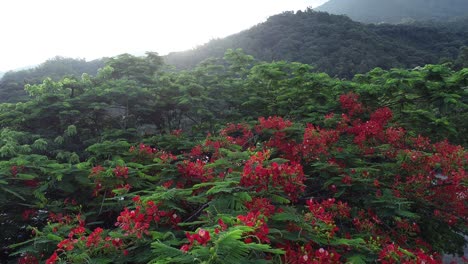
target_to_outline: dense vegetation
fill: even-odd
[[[0,76],[0,103],[7,102],[17,102],[27,100],[28,96],[24,89],[24,84],[34,84],[41,83],[44,79],[49,78],[53,80],[59,80],[66,76],[78,78],[84,73],[92,75],[96,75],[98,69],[104,67],[104,59],[96,60],[88,62],[82,59],[75,59],[59,57],[55,57],[55,58],[48,60],[34,68],[25,70],[7,72]]]
[[[468,97],[468,68],[453,70],[448,65],[429,65],[412,70],[394,69],[388,71],[377,68],[350,81],[335,79],[324,73],[315,73],[309,64],[283,62],[261,63],[239,50],[228,50],[222,60],[209,60],[188,71],[176,72],[168,71],[157,54],[149,52],[146,57],[123,55],[110,59],[94,78],[85,73],[81,78],[47,79],[39,84],[27,85],[25,89],[32,98],[26,102],[0,105],[0,223],[0,243],[11,260],[20,263],[36,263],[40,260],[49,263],[266,263],[340,263],[344,262],[421,263],[440,263],[440,252],[460,253],[465,242],[462,235],[468,234],[468,206],[467,147]]]
[[[250,29],[222,39],[213,40],[206,44],[190,51],[171,53],[165,57],[166,62],[182,69],[191,68],[205,59],[212,57],[222,57],[225,50],[230,49],[241,48],[258,59],[266,61],[286,60],[291,62],[295,61],[312,65],[320,72],[325,72],[332,76],[343,78],[351,78],[357,73],[365,73],[376,67],[385,69],[396,68],[412,68],[430,63],[434,64],[457,59],[463,46],[468,46],[468,20],[462,20],[452,24],[445,24],[423,23],[408,25],[367,25],[352,21],[344,16],[331,15],[309,9],[305,11],[287,12],[270,17],[267,21]]]
[[[464,0],[376,0],[330,0],[314,10],[340,15],[346,15],[356,21],[367,23],[397,23],[426,20],[447,21],[459,17],[464,17],[468,16],[468,2]]]

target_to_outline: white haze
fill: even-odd
[[[130,1],[116,0],[1,0],[0,5],[0,72],[40,63],[57,55],[90,60],[106,56],[113,56],[123,53],[141,54],[147,51],[155,51],[162,55],[169,52],[190,49],[205,43],[214,38],[220,38],[241,31],[266,20],[267,17],[285,11],[303,10],[309,7],[316,7],[327,0],[240,0],[235,1],[221,0],[134,0]]]

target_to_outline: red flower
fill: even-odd
[[[74,249],[74,244],[78,241],[75,239],[65,239],[61,241],[57,246],[58,249],[67,250],[65,251],[70,251]]]
[[[249,236],[252,235],[257,237],[260,242],[265,243],[270,243],[270,241],[268,237],[269,229],[264,219],[260,214],[260,212],[250,212],[246,215],[240,215],[237,217],[243,225],[254,228],[254,231],[245,235]]]
[[[33,255],[27,254],[19,258],[17,264],[38,264],[39,262],[39,260]]]
[[[99,174],[104,171],[106,170],[100,165],[98,165],[94,167],[91,170],[91,175],[89,176],[94,176]]]
[[[48,264],[55,264],[58,260],[58,256],[56,251],[54,251],[54,253],[47,259],[45,263]]]
[[[26,180],[25,179],[24,184],[29,187],[35,188],[39,185],[39,181],[35,179],[31,180]]]
[[[342,108],[348,112],[349,116],[353,116],[353,115],[362,113],[363,112],[363,108],[362,104],[358,101],[359,97],[359,96],[353,93],[347,93],[349,94],[339,96],[339,100]]]
[[[225,129],[221,130],[220,135],[225,137],[229,142],[243,147],[247,147],[249,142],[253,137],[253,134],[247,124],[229,124]]]
[[[113,171],[113,172],[117,178],[128,178],[128,168],[124,166],[116,166],[116,167]]]
[[[184,252],[188,252],[190,249],[191,248],[189,244],[185,244],[179,249]]]
[[[265,151],[266,152],[259,152],[251,157],[245,164],[240,184],[245,187],[254,187],[257,192],[268,190],[272,187],[279,187],[294,200],[298,197],[298,196],[305,188],[303,184],[305,179],[301,164],[295,162],[279,164],[275,162],[268,166],[264,166],[264,162],[269,156],[269,152]]]
[[[135,209],[130,211],[128,208],[124,208],[124,211],[121,212],[117,219],[115,226],[119,226],[122,230],[126,231],[125,235],[135,235],[139,238],[141,238],[143,234],[149,234],[148,230],[150,226],[150,222],[152,221],[152,217],[147,217],[145,213],[141,212],[141,207],[137,206]]]
[[[199,229],[198,233],[198,237],[197,239],[198,243],[202,245],[206,245],[209,240],[211,239],[209,231],[207,231],[203,229]]]
[[[91,247],[92,246],[97,247],[98,245],[101,241],[102,240],[101,235],[104,230],[102,228],[98,227],[88,236],[86,244],[87,247]]]
[[[13,177],[16,177],[18,173],[18,167],[16,166],[11,166],[10,171]],[[29,256],[28,254],[27,256]]]
[[[271,116],[273,117],[268,117],[266,120],[263,116],[258,119],[260,124],[256,126],[255,130],[256,128],[257,133],[261,133],[263,129],[264,130],[266,129],[275,130],[282,130],[291,126],[292,126],[292,122],[288,120],[285,120],[281,117],[275,116]]]
[[[251,202],[246,202],[245,205],[251,212],[255,213],[259,212],[265,216],[268,217],[275,213],[275,206],[272,205],[270,200],[267,198],[253,198]]]
[[[184,176],[187,180],[192,181],[196,179],[202,182],[207,182],[213,179],[214,178],[213,173],[213,169],[204,167],[207,165],[206,164],[203,160],[198,159],[194,162],[185,160],[183,164],[179,164],[178,167],[179,172]]]
[[[205,245],[210,241],[211,237],[209,231],[200,228],[197,233],[193,234],[186,232],[186,236],[189,241],[189,244],[186,244],[182,246],[180,250],[184,252],[186,252],[192,248],[194,244],[195,240],[199,245],[207,246]]]
[[[36,214],[36,210],[32,209],[27,209],[23,211],[22,215],[22,219],[25,221],[29,220],[31,217],[32,216]]]

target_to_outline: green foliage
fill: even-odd
[[[315,73],[312,65],[282,61],[270,63],[256,61],[241,50],[228,50],[223,60],[207,60],[192,70],[180,72],[164,71],[158,56],[151,52],[145,57],[124,55],[111,59],[96,77],[47,79],[41,84],[31,84],[28,88],[35,96],[23,103],[0,105],[0,193],[1,247],[11,247],[9,259],[23,258],[26,253],[46,259],[56,251],[61,262],[138,263],[238,263],[293,262],[294,255],[313,257],[326,251],[340,261],[375,262],[391,241],[399,245],[393,249],[412,261],[431,252],[418,239],[425,241],[437,252],[457,252],[462,248],[466,205],[456,194],[466,191],[466,151],[443,140],[466,146],[468,70],[464,68],[451,69],[449,65],[429,65],[412,70],[376,68],[349,81],[335,79],[324,73]],[[442,142],[434,144],[417,134]],[[450,177],[451,185],[443,177]],[[65,249],[68,242],[73,248]]]
[[[49,78],[56,81],[65,77],[66,76],[81,77],[83,73],[86,73],[94,76],[99,68],[103,67],[105,59],[94,60],[88,62],[82,59],[75,59],[59,57],[55,57],[31,69],[7,72],[2,76],[0,76],[0,102],[11,102],[26,101],[28,98],[28,93],[23,89],[26,84],[30,84],[33,87],[38,88],[33,85],[40,84],[44,79]],[[36,91],[27,91],[30,92],[36,93]]]
[[[410,1],[388,0],[331,0],[314,10],[327,12],[340,15],[344,14],[356,21],[368,23],[396,23],[413,22],[419,20],[425,21],[430,20],[446,21],[451,20],[457,17],[463,17],[467,15],[466,10],[468,10],[468,2],[461,0],[447,0],[443,1],[431,0],[414,0]]]

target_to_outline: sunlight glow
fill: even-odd
[[[39,63],[58,55],[68,57],[92,59],[124,53],[142,54],[146,51],[155,51],[163,55],[173,51],[179,51],[193,48],[215,38],[220,38],[249,28],[263,21],[269,16],[285,11],[302,10],[308,7],[316,7],[327,0],[240,0],[236,1],[218,0],[200,0],[196,1],[182,0],[163,1],[159,0],[110,1],[106,0],[93,1],[89,0],[6,0],[0,2],[0,32],[3,40],[0,46],[0,72]]]

